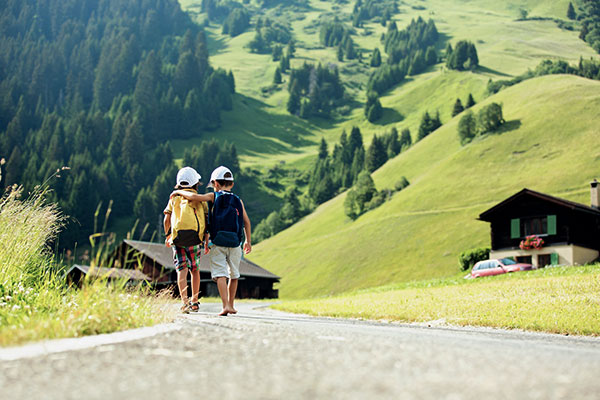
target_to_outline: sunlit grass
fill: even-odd
[[[582,335],[600,335],[600,264],[590,266],[553,268],[536,271],[475,280],[453,279],[445,281],[429,281],[406,283],[395,287],[379,288],[334,297],[283,302],[272,307],[280,310],[311,315],[405,322],[422,322],[437,321],[446,324],[468,326],[483,326]]]
[[[130,288],[125,286],[125,282],[117,282],[107,285],[106,280],[85,281],[81,290],[66,287],[64,270],[54,262],[49,246],[62,225],[63,218],[55,205],[44,201],[44,192],[38,191],[22,201],[20,190],[14,190],[0,202],[0,346],[14,345],[26,342],[52,338],[71,337],[103,333],[155,324],[172,319],[173,313],[172,301],[166,297],[153,295],[145,288],[138,287]]]

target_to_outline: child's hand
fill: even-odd
[[[172,236],[168,235],[165,240],[165,244],[167,247],[171,247],[170,239],[171,237]]]
[[[249,254],[250,253],[252,249],[251,248],[251,244],[247,242],[245,242],[244,245],[244,252],[245,254]]]
[[[205,244],[204,249],[204,253],[205,255],[209,253],[210,251],[210,247],[209,249],[208,244]]]

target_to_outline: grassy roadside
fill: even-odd
[[[62,271],[54,264],[48,245],[61,227],[63,219],[55,205],[47,203],[40,192],[22,201],[18,190],[0,200],[0,346],[16,345],[31,341],[106,333],[165,322],[172,318],[173,303],[150,294],[143,289],[128,289],[121,285],[107,285],[101,281],[91,282],[78,291],[65,286]]]
[[[465,326],[480,326],[548,332],[553,333],[598,336],[600,332],[600,264],[579,267],[561,267],[475,280],[456,279],[414,282],[361,291],[339,296],[306,300],[289,301],[273,306],[280,310],[311,315],[405,322],[423,322],[439,320],[444,323]]]

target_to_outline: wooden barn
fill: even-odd
[[[600,200],[598,182],[591,182],[591,206],[586,205],[551,196],[528,189],[524,189],[484,212],[480,214],[479,219],[491,223],[491,249],[490,258],[498,258],[511,257],[520,262],[530,263],[539,268],[549,265],[575,265],[589,263],[597,260],[600,254]],[[533,235],[542,239],[544,244],[537,248],[527,248],[521,244],[527,237]]]
[[[112,255],[113,263],[116,268],[135,269],[141,267],[141,271],[150,278],[151,284],[158,288],[173,287],[177,292],[177,275],[174,265],[172,249],[165,246],[164,244],[130,240],[124,240]],[[273,288],[274,283],[279,282],[279,277],[259,266],[243,258],[240,265],[240,276],[237,293],[237,298],[278,298],[278,290]],[[219,296],[216,284],[211,278],[209,256],[203,256],[200,265],[201,284],[200,288],[201,296],[215,297]]]

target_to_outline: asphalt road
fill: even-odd
[[[205,399],[392,399],[600,399],[600,339],[570,337],[486,329],[456,328],[421,325],[404,325],[295,316],[265,309],[261,305],[239,304],[237,316],[216,317],[219,305],[207,304],[199,312],[181,318],[165,332],[141,339],[102,345],[76,350],[25,356],[0,362],[0,399]],[[0,360],[8,353],[0,348]]]

